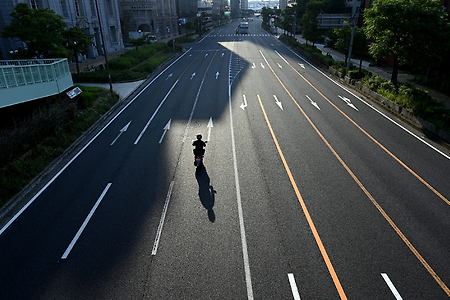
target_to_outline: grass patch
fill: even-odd
[[[135,81],[144,79],[162,63],[173,55],[172,45],[168,45],[168,43],[153,43],[129,50],[118,57],[112,59],[108,62],[112,82],[120,82]],[[81,74],[72,74],[73,80],[75,82],[98,83],[109,83],[106,69],[93,71],[80,73]],[[181,47],[177,47],[177,51],[181,51]],[[140,66],[144,64],[144,68]]]

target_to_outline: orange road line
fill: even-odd
[[[450,290],[442,280],[416,249],[398,227],[382,208],[375,199],[368,191],[365,187],[354,174],[334,149],[328,142],[308,116],[278,77],[268,62],[267,63],[274,75],[287,93],[305,117],[310,124],[335,156],[366,195],[404,242],[426,269],[448,296],[450,297]],[[420,176],[419,176],[410,169],[395,156],[365,131],[349,117],[330,101],[307,80],[293,68],[304,80],[324,98],[346,117],[365,134],[375,142],[384,150],[405,167],[414,175],[421,180]],[[446,198],[444,198],[449,205],[450,203]],[[423,181],[427,186],[431,187],[422,179]],[[439,195],[443,196],[436,191]]]
[[[376,144],[395,160],[422,183],[446,203],[450,206],[450,201],[444,196],[440,193],[422,178],[409,167],[379,142],[367,132],[359,125],[332,102],[324,95],[314,86],[302,75],[294,68],[289,64],[290,67],[321,96],[328,102],[345,117]]]
[[[267,124],[280,156],[289,178],[306,218],[323,258],[327,266],[329,272],[332,278],[336,288],[339,294],[341,299],[347,299],[347,298],[336,273],[329,257],[323,244],[316,228],[311,217],[304,201],[301,195],[288,165],[276,137],[269,120],[259,95],[257,95],[259,102]]]

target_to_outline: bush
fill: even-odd
[[[154,43],[139,47],[137,52],[136,49],[129,50],[120,56],[109,61],[111,80],[114,82],[121,82],[141,80],[146,78],[152,71],[156,69],[155,65],[161,63],[172,55],[172,47],[169,48],[166,43]],[[73,82],[100,83],[108,83],[109,81],[106,69],[90,72],[86,72],[78,74],[72,74]],[[176,50],[181,51],[182,47],[176,44]],[[147,65],[146,67],[141,68],[140,64]],[[153,62],[147,63],[150,60],[156,60]]]
[[[364,69],[361,69],[361,73],[360,74],[359,69],[355,69],[353,70],[349,70],[348,75],[346,75],[352,79],[359,79],[363,78],[368,77],[370,78],[372,75],[372,73]]]
[[[133,68],[136,65],[140,62],[137,56],[127,56],[125,57],[121,57],[112,59],[109,63],[109,66],[110,70],[124,70]]]
[[[171,54],[167,54],[163,56],[160,56],[149,59],[142,64],[135,68],[133,71],[147,74],[152,72],[157,69],[160,64],[161,64],[170,57],[173,55]]]
[[[83,93],[78,96],[83,104],[93,103],[85,109],[78,109],[76,102],[70,99],[54,97],[48,99],[47,103],[37,108],[28,116],[16,121],[15,127],[0,130],[0,206],[5,203],[8,199],[18,192],[35,176],[40,172],[53,160],[63,153],[64,149],[69,146],[119,100],[117,94],[112,95],[108,90],[96,87],[88,87],[82,86]],[[81,95],[88,95],[89,100],[82,100]],[[95,102],[92,102],[92,93],[96,93]]]
[[[372,77],[374,78],[366,77],[360,82],[365,86],[379,94],[384,96],[395,103],[403,107],[417,116],[421,117],[426,120],[445,130],[450,131],[450,115],[444,104],[430,97],[427,92],[419,88],[414,87],[409,84],[405,84],[399,85],[398,89],[396,90],[392,83],[383,79],[378,76]]]
[[[191,34],[182,36],[176,38],[176,42],[179,43],[191,43],[196,41],[199,36],[198,34]]]
[[[346,72],[347,64],[343,61],[334,61],[332,65],[332,67],[336,70],[341,73],[345,73]]]

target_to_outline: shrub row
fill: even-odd
[[[372,77],[372,73],[366,70],[362,69],[360,74],[358,69],[352,64],[347,76],[353,79],[360,79],[361,83],[370,89],[387,98],[418,116],[436,125],[445,130],[450,131],[450,113],[444,104],[430,97],[427,92],[421,89],[414,87],[409,84],[403,84],[399,86],[397,91],[390,81],[387,81],[378,76]],[[342,73],[346,73],[347,64],[342,61],[335,61],[330,57],[322,54],[320,50],[310,45],[301,44],[293,39],[285,36],[280,38],[292,47],[296,51],[300,50],[311,54],[314,59],[326,66],[331,66],[336,70]]]
[[[4,204],[8,199],[18,192],[53,160],[62,154],[65,149],[69,146],[85,131],[113,106],[118,100],[118,95],[112,94],[107,90],[96,87],[80,87],[84,91],[74,99],[53,97],[48,98],[47,102],[32,111],[30,115],[20,120],[16,120],[15,126],[0,130],[0,206]]]
[[[134,49],[130,49],[118,57],[112,59],[108,62],[112,82],[118,82],[135,81],[145,79],[149,74],[155,70],[158,65],[172,55],[172,46],[165,43],[154,43],[139,47],[138,50]],[[72,74],[73,80],[75,82],[83,82],[90,83],[94,82],[99,83],[107,83],[109,81],[106,70],[96,70],[98,71],[86,72],[78,74]],[[140,67],[142,63],[145,67]]]
[[[360,80],[360,83],[397,104],[402,106],[415,115],[421,117],[426,120],[445,130],[450,131],[450,112],[446,108],[444,104],[429,96],[427,92],[408,83],[400,84],[397,89],[393,86],[391,82],[385,80],[378,76],[372,77],[366,77]]]

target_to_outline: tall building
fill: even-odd
[[[248,8],[248,0],[240,0],[240,9],[243,10],[247,10]]]
[[[11,20],[10,13],[14,11],[14,7],[19,3],[28,3],[32,9],[47,8],[52,10],[57,14],[62,16],[63,21],[67,24],[67,28],[78,27],[82,29],[91,40],[93,44],[89,49],[88,57],[94,58],[104,54],[101,38],[100,29],[100,21],[104,37],[106,51],[108,54],[124,49],[122,37],[117,0],[20,0],[0,0],[0,31],[3,31],[4,26],[10,24]],[[21,47],[24,47],[23,43],[10,39],[2,39],[0,45],[1,55],[3,59],[8,59],[11,52],[16,50]],[[98,13],[96,6],[98,4]]]
[[[119,3],[121,24],[122,24],[124,39],[128,40],[129,32],[148,32],[155,35],[160,40],[164,40],[172,35],[176,35],[178,32],[178,27],[177,4],[176,0],[117,0]]]
[[[176,0],[177,9],[177,13],[178,17],[183,18],[191,17],[195,17],[198,11],[198,5],[197,0]]]
[[[236,12],[238,16],[239,14],[240,16],[240,0],[230,0],[230,4],[231,10]]]

